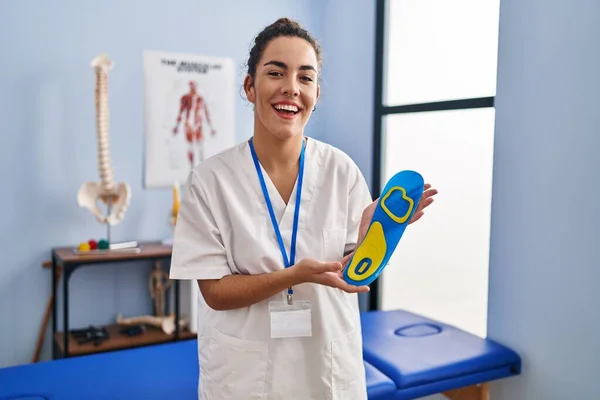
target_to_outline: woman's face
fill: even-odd
[[[304,39],[293,37],[280,37],[273,40],[266,46],[256,68],[254,83],[247,77],[245,86],[248,100],[255,105],[256,128],[267,132],[283,140],[302,133],[319,96],[319,86],[317,82],[318,72],[318,64],[316,54],[311,44]]]

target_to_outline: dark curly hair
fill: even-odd
[[[322,65],[322,50],[316,39],[296,21],[286,18],[281,18],[265,28],[255,38],[253,46],[250,51],[249,57],[247,63],[247,74],[251,77],[253,82],[255,78],[256,69],[265,48],[271,41],[279,37],[297,37],[305,40],[312,45],[317,57],[319,76]]]

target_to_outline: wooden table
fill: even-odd
[[[178,340],[187,339],[196,336],[188,331],[180,332],[178,321],[180,320],[180,288],[179,281],[175,280],[173,284],[175,295],[175,334],[167,335],[158,328],[147,327],[146,333],[132,337],[118,333],[121,328],[114,324],[105,327],[111,337],[97,346],[92,343],[79,344],[70,334],[64,334],[69,332],[69,280],[74,271],[83,266],[98,264],[108,264],[116,262],[148,260],[149,261],[170,261],[172,250],[171,246],[163,245],[159,242],[139,243],[139,252],[122,251],[79,253],[75,251],[77,247],[61,247],[52,249],[52,291],[54,299],[52,309],[52,318],[53,340],[52,355],[53,359],[121,349]],[[58,331],[56,294],[58,279],[62,274],[63,294],[63,321],[62,332]]]

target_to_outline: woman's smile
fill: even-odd
[[[272,107],[275,113],[280,117],[287,120],[291,120],[296,118],[302,110],[297,104],[291,101],[280,101],[273,104],[272,103]]]

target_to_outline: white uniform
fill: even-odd
[[[302,284],[294,287],[294,300],[310,301],[312,316],[312,337],[271,339],[270,330],[269,301],[283,301],[286,292],[251,306],[227,311],[214,311],[201,298],[198,313],[199,397],[203,400],[239,400],[270,399],[367,400],[357,295],[318,284]],[[172,279],[218,279],[231,274],[263,274],[284,268],[284,263],[251,154],[248,142],[243,142],[204,161],[191,172],[184,188],[176,226],[170,274]],[[311,138],[306,142],[305,164],[297,238],[296,263],[306,257],[325,261],[336,261],[355,246],[362,211],[372,201],[365,179],[353,161],[341,151],[327,144]],[[263,168],[263,174],[288,256],[294,215],[296,187],[286,205]]]

